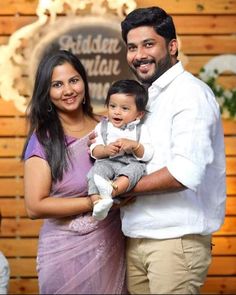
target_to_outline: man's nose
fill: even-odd
[[[141,47],[138,47],[137,50],[136,55],[136,59],[140,60],[143,59],[147,58],[147,54],[145,48]]]

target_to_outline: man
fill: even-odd
[[[185,71],[181,63],[177,58],[178,54],[178,47],[175,28],[172,18],[160,7],[137,8],[128,15],[121,24],[123,39],[127,46],[127,60],[131,69],[141,82],[148,87],[149,97],[149,111],[145,123],[150,132],[156,152],[147,166],[148,175],[143,177],[131,192],[137,196],[136,201],[126,206],[121,208],[122,226],[123,231],[127,238],[127,261],[128,289],[131,294],[194,294],[198,293],[205,280],[211,260],[211,234],[219,229],[224,221],[226,192],[225,185],[225,163],[224,140],[219,109],[213,93],[209,87],[191,74]]]

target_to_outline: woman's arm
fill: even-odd
[[[70,198],[58,198],[49,196],[52,182],[50,168],[47,162],[41,158],[37,157],[31,157],[25,161],[24,168],[24,178],[25,202],[26,210],[28,215],[31,219],[46,218],[52,217],[56,218],[72,216],[91,211],[92,209],[92,203],[90,197]]]

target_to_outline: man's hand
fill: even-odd
[[[114,205],[111,207],[114,209],[118,209],[124,206],[134,203],[136,201],[136,197],[134,196],[128,196],[126,197],[117,197],[113,199],[114,201]]]

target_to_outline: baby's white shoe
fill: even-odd
[[[99,195],[103,198],[112,198],[112,192],[113,188],[110,181],[108,181],[99,175],[97,174],[95,174],[94,177],[94,181],[99,192]]]
[[[105,198],[100,200],[94,205],[93,212],[92,216],[97,220],[101,220],[105,219],[108,214],[109,211],[113,204],[113,202],[112,198]]]

